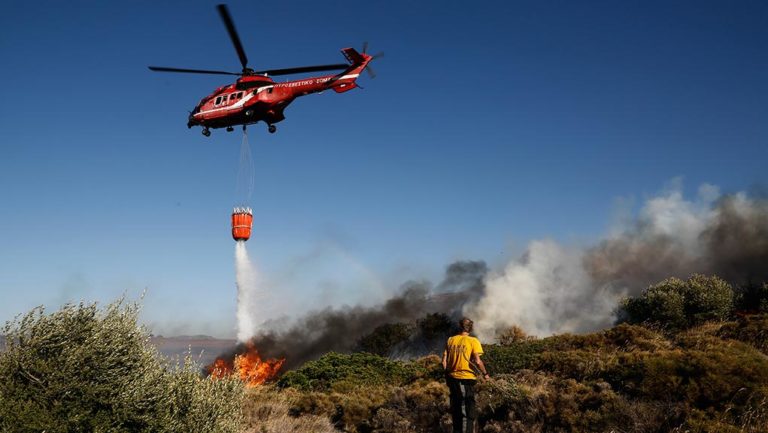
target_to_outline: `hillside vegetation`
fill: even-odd
[[[478,419],[481,432],[768,432],[768,356],[756,346],[765,346],[764,336],[768,329],[768,315],[746,316],[737,322],[708,323],[681,332],[665,333],[638,325],[622,324],[605,331],[583,335],[562,335],[541,339],[526,338],[503,345],[487,345],[485,359],[493,377],[478,388]],[[331,353],[283,376],[267,393],[292,395],[291,414],[327,417],[339,430],[353,432],[423,432],[450,431],[446,388],[443,383],[439,358],[434,355],[408,362],[394,361],[370,354],[339,354]]]
[[[640,297],[626,299],[619,307],[620,324],[611,329],[584,335],[559,335],[540,339],[529,337],[516,326],[499,333],[499,344],[485,344],[485,360],[493,379],[478,386],[478,416],[479,432],[548,432],[768,432],[768,291],[765,285],[736,290],[720,278],[695,275],[687,280],[671,278],[649,287]],[[276,397],[291,395],[290,412],[299,418],[308,415],[328,418],[338,430],[353,432],[430,432],[449,431],[448,394],[438,356],[432,355],[404,363],[369,353],[328,354],[284,375],[277,384],[261,391]],[[363,339],[361,346],[381,355],[409,338],[408,329],[417,329],[419,324],[402,324],[377,328],[373,335]],[[419,322],[441,323],[434,315]],[[754,305],[749,314],[736,312]]]
[[[8,348],[0,356],[0,432],[120,432],[124,431],[277,433],[282,432],[419,433],[451,431],[447,391],[435,345],[450,334],[448,316],[432,314],[417,322],[383,326],[359,340],[359,353],[329,353],[285,374],[275,383],[245,390],[238,380],[203,378],[194,366],[175,366],[162,359],[148,342],[148,333],[136,324],[137,307],[118,302],[100,310],[96,305],[69,305],[48,316],[39,308],[4,327]],[[562,334],[544,338],[532,338],[516,326],[499,332],[497,344],[485,344],[485,360],[493,378],[478,385],[478,431],[488,433],[602,432],[631,433],[691,432],[746,433],[768,432],[768,287],[762,285],[736,290],[719,278],[694,275],[687,280],[669,279],[649,287],[641,296],[623,301],[618,310],[621,323],[610,329],[583,335]],[[410,360],[391,359],[413,343],[433,350],[433,354]]]
[[[149,332],[137,325],[138,307],[118,301],[101,309],[95,304],[66,305],[58,311],[47,315],[41,307],[32,311],[5,326],[2,332],[6,337],[6,350],[0,353],[0,431],[4,433],[27,432],[209,432],[234,433],[241,430],[242,423],[243,385],[237,379],[213,381],[200,376],[199,370],[190,359],[183,365],[172,364],[161,357],[149,342]]]

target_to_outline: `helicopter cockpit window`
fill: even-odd
[[[221,101],[221,96],[218,96],[215,100],[214,106],[215,105],[217,106],[220,105]]]
[[[235,100],[237,95],[234,93],[230,95],[229,99],[230,101],[234,101]]]
[[[239,92],[237,95],[238,100],[239,99],[243,97],[243,92]]]

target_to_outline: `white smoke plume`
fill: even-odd
[[[285,369],[290,369],[330,351],[343,352],[355,351],[361,339],[374,333],[380,325],[400,323],[416,325],[429,314],[440,313],[457,322],[462,314],[475,320],[475,330],[484,342],[493,342],[498,332],[516,324],[529,334],[541,336],[567,332],[582,333],[610,327],[615,321],[615,310],[621,297],[638,295],[643,289],[668,277],[686,278],[693,273],[718,275],[741,289],[768,281],[768,200],[743,193],[722,195],[715,186],[703,185],[694,199],[685,199],[680,181],[674,181],[665,191],[646,200],[636,213],[632,213],[604,236],[585,247],[565,245],[552,240],[532,241],[523,256],[494,271],[481,261],[461,261],[449,264],[442,282],[411,281],[404,284],[386,301],[378,305],[330,307],[310,312],[289,323],[262,321],[256,325],[256,318],[263,318],[264,302],[253,302],[257,292],[256,274],[247,258],[244,245],[238,245],[238,312],[239,340],[250,339],[266,357],[286,357]],[[392,350],[391,356],[427,354],[431,346],[424,342],[445,340],[432,327],[430,337],[425,332]],[[226,354],[231,358],[244,345],[240,345]]]
[[[618,294],[594,288],[593,282],[583,266],[584,251],[565,247],[551,240],[532,242],[522,259],[510,263],[500,272],[489,274],[485,279],[485,294],[477,303],[465,307],[465,314],[475,321],[476,332],[485,340],[493,339],[496,330],[516,325],[533,335],[546,335],[565,332],[578,332],[607,326],[611,321],[611,314],[618,300]]]
[[[259,300],[263,296],[259,289],[257,272],[255,267],[249,258],[245,241],[237,241],[235,249],[235,261],[237,293],[237,338],[239,342],[244,342],[254,335],[257,325],[257,321],[260,316]]]
[[[594,246],[586,248],[567,247],[550,240],[531,242],[524,256],[507,264],[502,271],[489,273],[485,279],[485,292],[477,302],[465,305],[464,313],[474,319],[477,333],[486,340],[493,340],[497,331],[516,324],[532,335],[542,336],[567,332],[586,332],[610,326],[615,320],[615,308],[623,296],[639,294],[642,289],[671,276],[684,278],[693,273],[716,274],[737,283],[766,280],[768,271],[764,260],[768,259],[768,207],[765,202],[751,199],[744,193],[722,196],[717,187],[707,184],[700,186],[696,200],[685,200],[680,181],[676,180],[661,194],[646,201],[636,216],[613,230]]]

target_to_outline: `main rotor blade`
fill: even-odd
[[[217,8],[228,32],[240,60],[243,69],[247,68],[248,60],[243,48],[239,37],[226,5],[224,4],[219,4]]]
[[[223,71],[203,70],[191,69],[173,68],[165,67],[149,66],[148,68],[153,71],[164,72],[172,72],[189,73],[208,74],[231,75],[240,76],[240,73],[236,73]]]
[[[254,74],[264,74],[276,76],[277,75],[285,75],[302,73],[323,71],[342,70],[349,68],[349,64],[344,63],[342,64],[334,64],[313,66],[290,68],[254,71]]]

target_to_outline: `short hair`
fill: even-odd
[[[462,332],[466,332],[468,333],[472,332],[473,326],[473,321],[467,317],[463,317],[459,322],[459,326]]]

